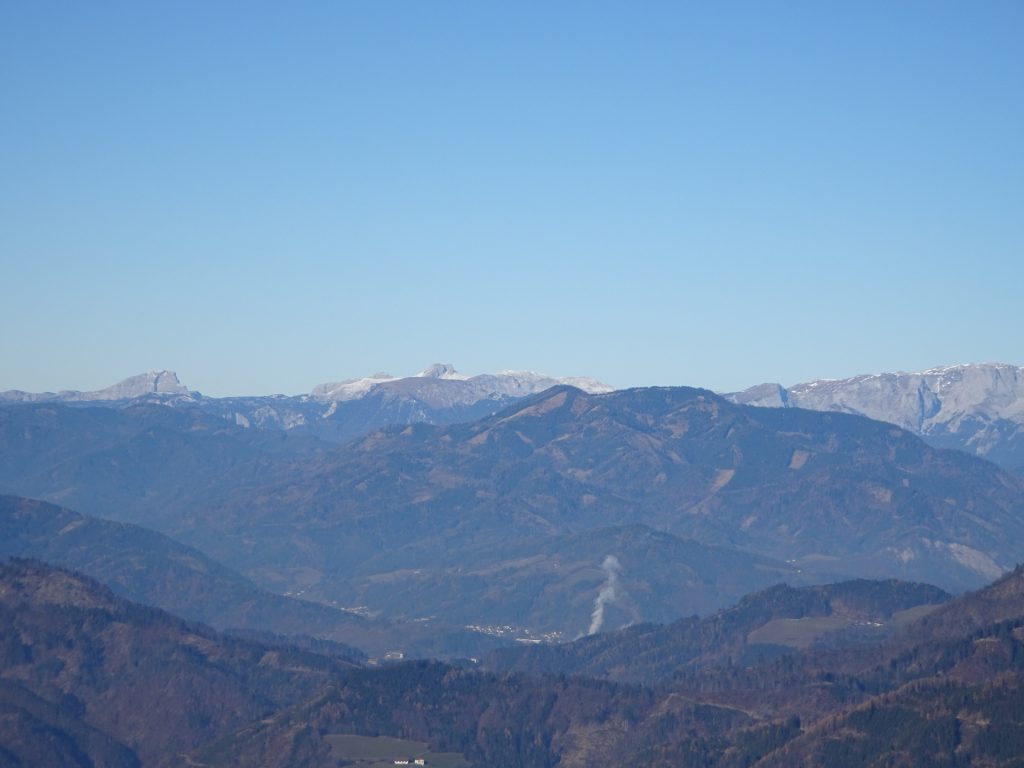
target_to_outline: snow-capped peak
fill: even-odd
[[[397,378],[387,373],[379,372],[367,377],[320,384],[313,388],[311,394],[313,398],[331,401],[343,401],[361,398],[378,385],[383,383],[397,380]]]
[[[420,378],[429,378],[449,380],[465,380],[469,378],[468,376],[458,373],[452,364],[448,363],[435,363],[414,376]]]

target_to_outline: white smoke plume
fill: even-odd
[[[607,555],[601,565],[606,575],[606,580],[595,600],[591,618],[591,623],[587,635],[593,635],[600,630],[604,620],[605,605],[613,602],[618,598],[620,590],[618,576],[621,566],[617,558],[613,555]]]

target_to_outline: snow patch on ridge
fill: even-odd
[[[395,377],[388,374],[377,374],[368,377],[318,385],[310,392],[313,398],[328,401],[342,401],[360,399],[383,387],[387,388],[400,382],[404,392],[418,391],[422,388],[442,386],[452,389],[448,395],[453,402],[470,403],[493,397],[522,397],[538,393],[557,385],[570,385],[592,394],[610,393],[614,389],[594,379],[585,377],[569,377],[557,378],[533,371],[517,370],[507,370],[494,374],[485,374],[470,376],[460,373],[449,363],[437,363],[410,377]]]

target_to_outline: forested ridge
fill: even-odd
[[[736,768],[755,765],[864,765],[881,759],[892,765],[1013,765],[1021,751],[1020,727],[1024,720],[1024,613],[1020,609],[1024,572],[1019,569],[990,587],[952,600],[880,637],[816,643],[772,656],[740,659],[711,655],[645,685],[554,673],[488,671],[427,660],[368,668],[289,645],[287,638],[239,639],[124,600],[90,579],[29,560],[0,566],[0,730],[1,754],[9,765],[196,765],[337,766],[331,734],[382,735],[427,743],[433,751],[462,754],[473,766],[572,766],[600,758],[618,765],[697,765]],[[854,582],[822,588],[773,588],[721,614],[716,642],[728,637],[722,625],[741,635],[784,608],[813,620],[823,611],[899,615],[906,604],[948,597],[931,587],[879,582]],[[608,634],[601,641],[629,643],[644,627]],[[46,740],[25,735],[46,732]]]

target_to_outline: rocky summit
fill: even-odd
[[[176,373],[165,370],[159,370],[132,376],[103,389],[91,391],[64,390],[57,392],[32,393],[19,390],[10,390],[0,393],[0,402],[46,402],[50,401],[65,402],[114,401],[135,399],[150,396],[187,396],[191,394],[189,389],[181,383]]]

